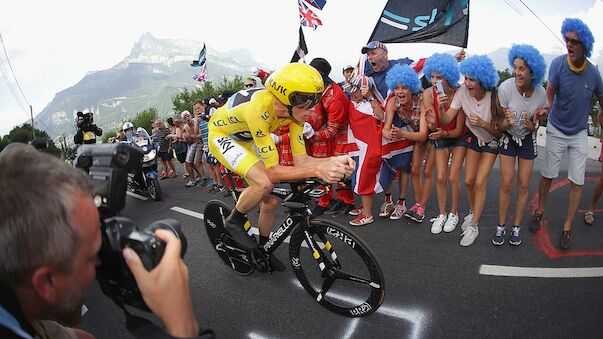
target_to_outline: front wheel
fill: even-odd
[[[223,202],[219,200],[211,200],[206,204],[204,212],[204,221],[208,237],[210,242],[223,262],[230,268],[241,275],[248,275],[252,273],[254,269],[253,262],[249,252],[240,248],[232,238],[225,232],[224,225],[225,219],[231,214],[231,208]]]
[[[155,179],[147,179],[148,192],[150,197],[155,201],[160,201],[161,199],[161,189],[159,181],[157,178],[153,178]]]
[[[298,226],[291,237],[290,246],[290,257],[293,270],[304,289],[317,301],[324,307],[337,314],[349,317],[360,317],[368,315],[376,311],[382,303],[384,298],[384,277],[377,261],[366,244],[355,234],[341,225],[331,221],[319,219],[311,219],[309,227],[307,231]]]

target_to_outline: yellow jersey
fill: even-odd
[[[237,143],[247,148],[254,146],[265,167],[269,168],[279,163],[279,154],[270,133],[283,126],[289,126],[290,140],[293,155],[306,154],[303,132],[303,123],[296,122],[292,117],[282,118],[277,117],[274,108],[274,100],[278,100],[268,91],[263,89],[253,89],[238,91],[228,99],[225,105],[217,109],[212,116],[208,124],[209,134],[215,139],[221,136],[227,136]],[[222,154],[228,150],[228,146],[223,143],[216,150]],[[211,152],[215,154],[215,147]],[[217,159],[223,158],[218,155]]]

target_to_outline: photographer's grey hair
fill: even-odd
[[[0,154],[0,168],[2,169],[0,177],[0,261],[0,279],[10,284],[20,283],[29,278],[35,268],[41,265],[48,265],[65,272],[70,272],[78,242],[78,234],[72,224],[73,206],[80,192],[92,194],[92,187],[88,177],[83,171],[69,167],[65,163],[54,157],[38,151],[32,147],[24,145],[17,145],[13,147],[9,147]]]

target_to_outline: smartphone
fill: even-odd
[[[444,90],[443,85],[441,80],[437,80],[435,85],[436,85],[437,92],[440,94],[444,94]]]

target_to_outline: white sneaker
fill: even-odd
[[[397,202],[394,207],[394,209],[390,216],[388,217],[392,220],[397,220],[401,218],[404,214],[406,211],[406,207],[404,202],[401,203]]]
[[[431,227],[431,233],[434,234],[438,234],[442,232],[443,227],[446,222],[447,217],[443,214],[440,214],[433,222],[432,226]]]
[[[379,212],[379,217],[384,218],[386,218],[390,216],[394,209],[394,203],[391,201],[384,201],[380,207]]]
[[[461,226],[461,230],[464,232],[471,224],[471,222],[473,217],[473,213],[474,212],[470,211],[469,212],[464,218],[463,222]]]
[[[471,225],[464,230],[466,231],[463,231],[462,236],[463,236],[460,242],[460,245],[466,247],[472,245],[477,237],[479,233],[478,226],[476,225]]]
[[[448,233],[454,231],[458,223],[459,219],[458,214],[449,213],[445,225],[444,223],[443,231]]]

